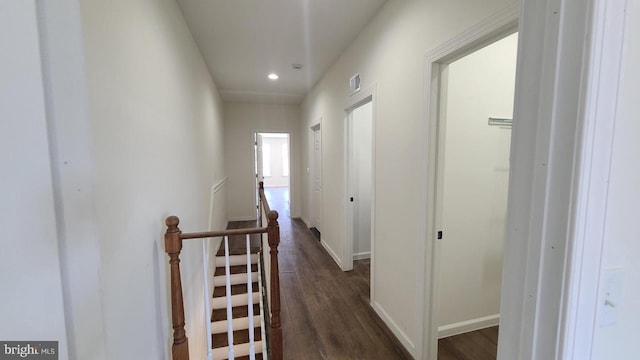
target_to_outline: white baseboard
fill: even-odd
[[[325,241],[321,240],[320,242],[323,247],[327,252],[333,259],[342,270],[342,262],[335,252],[330,248],[330,247]]]
[[[439,339],[464,333],[478,330],[490,327],[499,325],[500,314],[495,314],[497,315],[492,315],[451,324],[438,327],[438,337]]]
[[[405,332],[395,323],[384,309],[376,301],[372,301],[371,305],[374,310],[392,332],[410,354],[415,357],[416,353],[416,349],[414,344],[409,338]]]
[[[354,261],[358,260],[369,259],[371,258],[371,254],[370,251],[365,252],[355,253],[353,255],[353,259]]]
[[[228,219],[228,222],[237,221],[256,221],[256,218],[254,217],[233,217]]]
[[[300,216],[300,218],[305,224],[307,228],[311,228],[310,222],[303,216]]]

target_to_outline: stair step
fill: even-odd
[[[241,274],[239,273],[246,274],[247,272],[247,268],[245,263],[244,265],[240,265],[230,266],[229,271],[230,269],[229,274]],[[217,276],[221,276],[226,274],[226,270],[224,266],[221,267],[219,266],[215,268],[214,275]],[[258,270],[258,264],[252,264],[251,267],[251,272],[257,272]]]
[[[221,309],[212,309],[211,320],[212,322],[219,321],[227,320],[226,307]],[[237,306],[232,308],[232,318],[241,318],[249,316],[248,306]],[[261,313],[260,304],[253,304],[253,315],[260,315]]]
[[[232,295],[231,298],[232,307],[243,306],[248,305],[248,298],[247,294],[240,294],[236,295]],[[212,301],[212,309],[222,309],[226,308],[226,296],[222,297],[214,297]],[[255,304],[259,303],[260,299],[260,292],[256,293],[252,293],[253,301],[252,303]]]
[[[247,284],[238,284],[236,285],[231,285],[231,295],[247,294]],[[216,286],[213,292],[212,297],[222,297],[226,296],[226,286]],[[257,293],[260,289],[257,282],[253,282],[252,285],[252,291]]]
[[[241,344],[249,342],[250,333],[253,333],[254,341],[258,341],[262,340],[261,334],[261,327],[252,329],[251,331],[247,329],[243,330],[235,330],[233,333],[233,340],[235,345]],[[217,334],[212,334],[212,348],[218,348],[228,346],[228,333],[219,333]]]
[[[230,285],[247,284],[247,277],[246,273],[242,273],[238,274],[230,274]],[[214,286],[226,286],[226,276],[224,275],[214,276]],[[258,272],[251,272],[251,282],[258,282]]]
[[[249,328],[249,317],[244,317],[242,318],[237,318],[232,320],[233,329],[234,331],[239,330],[245,330]],[[225,333],[227,332],[227,320],[223,320],[219,321],[211,322],[211,328],[212,334]],[[254,327],[260,327],[261,323],[261,319],[260,316],[253,316]]]
[[[245,356],[249,355],[250,349],[250,343],[244,343],[235,345],[234,346],[234,356],[236,357]],[[228,359],[229,347],[222,347],[213,349],[213,358],[217,360],[218,359]],[[255,341],[254,344],[255,354],[262,353],[262,341]]]
[[[232,266],[242,265],[246,265],[247,261],[246,260],[246,254],[242,255],[229,255],[229,265]],[[225,256],[216,256],[215,260],[216,266],[224,266],[225,262]],[[259,254],[251,254],[251,264],[257,264],[259,259]]]

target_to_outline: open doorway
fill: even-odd
[[[372,203],[372,158],[373,152],[372,143],[373,121],[373,109],[372,104],[370,100],[353,109],[348,116],[348,124],[347,169],[350,209],[350,228],[349,233],[352,239],[352,257],[353,261],[370,259],[371,253]]]
[[[312,135],[313,142],[312,145],[311,166],[310,173],[312,181],[311,182],[311,216],[310,229],[315,238],[319,241],[321,240],[322,216],[322,141],[321,124],[319,122],[310,128]]]
[[[280,216],[290,217],[290,180],[291,176],[290,171],[290,160],[291,156],[290,151],[290,134],[286,133],[270,133],[260,132],[254,134],[254,140],[255,161],[254,166],[256,182],[256,190],[258,182],[263,181],[265,189],[265,194],[272,208],[277,210]],[[258,202],[258,197],[256,192],[256,205]]]
[[[440,105],[437,161],[439,174],[436,183],[436,223],[438,235],[435,250],[434,298],[435,304],[432,321],[436,321],[438,342],[438,359],[496,359],[499,328],[503,251],[506,234],[507,202],[509,180],[509,164],[517,53],[517,33],[502,38],[453,61],[440,64]]]
[[[375,244],[374,226],[375,188],[375,114],[376,94],[375,87],[364,89],[352,97],[351,102],[345,110],[346,116],[344,124],[345,142],[344,153],[345,169],[346,233],[341,266],[343,271],[353,270],[356,274],[367,279],[369,286],[369,299],[372,304],[375,300],[374,274],[375,264],[374,248]]]

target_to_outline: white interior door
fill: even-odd
[[[256,135],[256,143],[255,141],[256,149],[256,174],[257,182],[263,181],[264,179],[263,168],[263,139],[262,134],[258,133]]]
[[[256,187],[255,185],[256,193],[256,210],[258,218],[262,215],[258,213],[259,211],[259,182],[264,181],[263,170],[263,139],[261,133],[255,133],[255,143],[254,141],[255,148],[255,169]]]
[[[313,130],[313,146],[314,150],[313,155],[313,177],[312,200],[313,214],[312,225],[320,232],[322,221],[322,173],[321,140],[321,129],[319,127]]]

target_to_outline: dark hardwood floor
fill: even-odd
[[[446,338],[440,339],[438,343],[438,360],[495,360],[497,355],[498,331],[498,326],[488,328]]]

